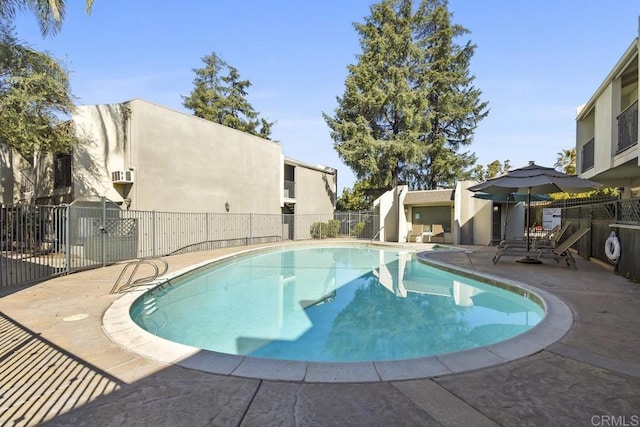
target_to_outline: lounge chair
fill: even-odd
[[[444,239],[445,233],[444,228],[442,224],[432,224],[431,229],[431,233],[430,242],[433,241],[437,241],[439,242],[444,243]]]
[[[525,246],[509,246],[499,249],[494,256],[492,261],[495,265],[502,256],[524,256],[538,259],[542,257],[549,257],[555,259],[558,263],[560,259],[564,259],[568,266],[576,268],[575,260],[572,255],[569,249],[587,233],[591,230],[589,226],[578,230],[557,246],[536,246],[527,251]]]
[[[566,221],[561,229],[560,226],[556,226],[547,232],[543,237],[530,239],[530,248],[543,247],[553,247],[557,246],[560,240],[570,225],[571,221]],[[498,248],[515,247],[526,247],[526,236],[521,239],[511,239],[503,240],[498,244]]]
[[[591,230],[590,226],[585,228],[581,228],[569,237],[560,245],[554,248],[540,248],[540,257],[549,257],[555,259],[557,263],[562,259],[564,259],[568,266],[577,269],[575,261],[571,253],[570,248],[572,246]]]
[[[416,223],[412,224],[412,228],[409,234],[409,242],[417,242],[419,243],[424,241],[423,238],[424,228],[423,224],[414,224]]]

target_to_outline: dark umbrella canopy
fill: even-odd
[[[531,195],[548,194],[560,192],[575,193],[598,189],[603,186],[599,183],[563,173],[551,168],[537,165],[532,161],[526,166],[506,173],[498,177],[487,180],[474,186],[469,187],[468,190],[474,192],[480,192],[492,194],[506,194],[515,193],[527,195],[527,225],[529,221]],[[529,227],[527,226],[527,251],[529,251]]]
[[[528,166],[510,171],[505,174],[495,178],[489,179],[484,182],[468,188],[471,192],[482,192],[492,194],[507,194],[511,193],[526,194],[550,194],[560,192],[575,193],[587,191],[600,188],[601,184],[575,176],[569,175],[551,168],[537,165],[531,161]]]
[[[490,200],[496,202],[510,203],[527,202],[527,194],[511,193],[507,193],[493,194],[482,192],[476,192],[472,197],[485,200]],[[552,199],[547,196],[542,194],[538,194],[534,195],[532,193],[531,200],[534,201],[547,201]]]

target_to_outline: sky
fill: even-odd
[[[118,103],[138,97],[179,111],[192,113],[181,105],[193,88],[194,70],[203,66],[202,58],[214,52],[239,72],[241,78],[249,80],[248,99],[260,116],[274,122],[271,137],[282,144],[284,156],[306,163],[337,168],[339,194],[356,180],[351,170],[340,160],[321,113],[333,114],[338,104],[336,98],[343,95],[348,64],[356,64],[361,48],[353,23],[363,23],[374,0],[311,0],[167,1],[95,0],[91,15],[85,14],[84,1],[67,1],[67,13],[60,33],[42,38],[34,15],[25,11],[15,21],[17,37],[34,48],[47,51],[65,65],[70,72],[71,88],[78,105]],[[640,3],[636,0],[535,0],[448,0],[453,22],[471,31],[459,43],[469,40],[477,46],[470,67],[475,87],[482,91],[482,101],[488,101],[489,114],[477,127],[472,144],[462,149],[476,154],[479,164],[509,160],[512,168],[525,167],[530,160],[551,168],[562,150],[575,147],[575,120],[577,107],[587,102],[638,34]]]

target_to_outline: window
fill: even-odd
[[[69,187],[71,186],[71,173],[72,153],[60,153],[55,156],[54,163],[54,189]]]
[[[414,219],[413,224],[433,225],[431,224],[442,224],[446,232],[451,231],[451,206],[427,206],[415,207],[412,208]]]

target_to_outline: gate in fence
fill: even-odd
[[[0,206],[0,287],[4,287],[31,283],[64,274],[97,267],[138,257],[137,218],[123,218],[118,206],[104,199],[96,201],[82,201],[66,206],[6,205]]]

